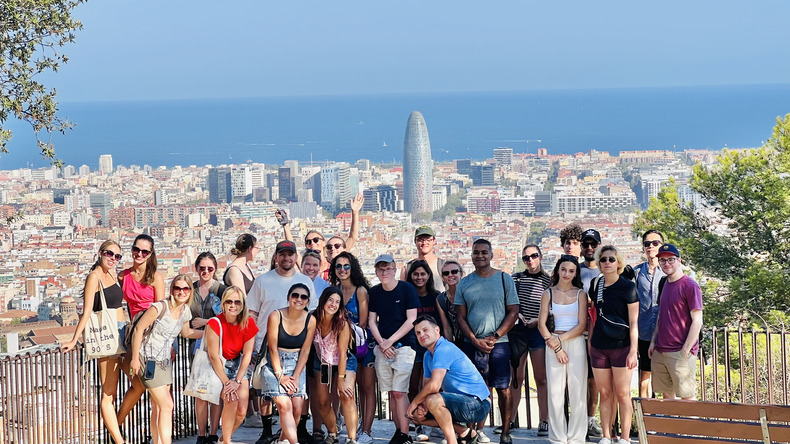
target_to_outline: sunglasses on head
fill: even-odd
[[[319,254],[321,253],[320,250],[312,249],[307,249],[306,248],[305,253],[314,253]]]
[[[224,303],[224,305],[233,305],[242,306],[243,304],[244,303],[240,300],[225,300]]]
[[[305,239],[305,243],[306,245],[317,244],[318,242],[324,240],[320,237],[314,237],[316,238],[309,239]]]
[[[613,263],[617,262],[617,258],[614,256],[608,256],[604,257],[601,257],[600,260],[601,263],[607,263],[605,262]]]
[[[540,255],[539,253],[532,253],[534,254],[526,255],[522,256],[522,260],[526,263],[527,262],[531,259],[537,259],[541,256]]]
[[[650,241],[645,241],[643,242],[643,246],[646,248],[652,246],[658,246],[662,245],[662,242],[658,240],[654,240]]]
[[[345,248],[343,244],[341,243],[336,243],[334,244],[327,244],[326,247],[327,250],[332,250],[333,248],[338,250],[342,248]]]
[[[451,274],[456,275],[460,273],[460,270],[458,269],[454,269],[450,270],[443,270],[442,272],[442,276],[448,276]]]
[[[132,249],[132,253],[134,254],[138,254],[138,253],[144,258],[148,256],[151,252],[152,251],[148,250],[140,249],[139,247],[135,246],[133,246]]]
[[[309,299],[309,295],[301,293],[295,292],[294,292],[290,294],[290,298],[295,299],[307,300]]]
[[[214,272],[215,268],[210,266],[199,266],[199,271],[202,272]]]
[[[101,253],[102,256],[107,258],[110,259],[114,259],[119,262],[122,258],[122,254],[115,253],[111,251],[107,250],[103,250]]]
[[[351,267],[350,264],[341,264],[337,263],[339,264],[335,264],[335,269],[339,271],[340,270],[342,269],[346,271],[350,270]]]
[[[582,248],[597,248],[598,245],[600,245],[596,242],[585,242],[581,244]]]
[[[187,292],[191,289],[190,288],[189,286],[183,286],[185,287],[179,286],[173,286],[173,293],[180,292]]]

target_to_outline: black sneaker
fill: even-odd
[[[306,428],[306,427],[301,421],[297,428],[297,437],[298,443],[303,444],[310,444],[313,438]]]
[[[401,434],[401,444],[413,444],[413,440],[410,434],[402,433]]]
[[[502,432],[503,427],[502,426],[498,426],[493,429],[493,433],[496,434],[501,434]],[[515,422],[511,422],[510,425],[510,430],[513,430],[517,428]]]
[[[458,444],[478,444],[479,440],[478,441],[479,435],[476,433],[471,429],[469,429],[468,433],[464,436],[457,436],[457,438]]]
[[[198,436],[196,440],[196,444],[206,444],[206,439],[208,439],[204,436]]]
[[[547,421],[540,421],[540,422],[537,434],[538,437],[544,437],[548,436],[548,425]]]
[[[512,438],[510,434],[509,433],[505,434],[504,433],[500,435],[499,443],[502,444],[512,444]]]
[[[205,440],[205,443],[208,444],[215,444],[219,442],[219,436],[217,435],[208,435]]]
[[[310,442],[314,444],[323,444],[326,438],[323,431],[321,430],[315,430],[317,431],[313,431],[312,437]]]
[[[269,434],[264,430],[256,441],[255,444],[269,444],[273,442],[277,439],[277,435]],[[218,441],[213,441],[216,442]]]

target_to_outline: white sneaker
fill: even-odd
[[[602,437],[598,442],[598,444],[612,444],[612,440],[610,438]]]
[[[617,444],[631,444],[631,441],[627,439],[623,438],[621,438],[617,440]]]
[[[370,444],[373,440],[372,436],[367,432],[363,432],[359,431],[357,435],[357,442],[360,444]]]
[[[425,429],[428,427],[421,426],[417,426],[415,431],[416,433],[416,437],[415,441],[420,442],[424,442],[429,440],[429,437]]]
[[[482,430],[478,430],[477,432],[478,438],[478,442],[481,443],[489,443],[492,441],[491,440]]]

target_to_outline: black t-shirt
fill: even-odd
[[[619,349],[630,345],[630,337],[627,337],[623,340],[616,340],[608,337],[602,332],[601,323],[606,321],[600,319],[601,312],[610,319],[618,319],[629,325],[628,304],[639,302],[638,294],[634,283],[621,275],[617,282],[610,286],[603,289],[603,299],[599,304],[598,297],[597,287],[592,288],[592,283],[589,295],[594,304],[599,317],[596,321],[593,331],[593,336],[590,344],[597,349]],[[604,278],[602,277],[598,280],[598,285],[604,285]]]
[[[385,339],[393,335],[406,322],[406,310],[411,309],[421,309],[421,304],[415,288],[411,283],[399,280],[396,286],[392,291],[385,291],[380,283],[369,290],[369,311],[374,312],[378,315],[377,324],[381,336]],[[397,341],[403,345],[415,348],[417,344],[416,337],[412,328],[404,337]]]

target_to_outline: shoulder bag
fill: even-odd
[[[98,312],[93,312],[90,316],[83,332],[83,341],[85,348],[85,355],[87,360],[119,355],[126,351],[123,344],[120,342],[117,322],[117,310],[107,308],[106,301],[101,280],[99,278],[99,290],[102,309]]]
[[[603,289],[604,285],[603,281],[604,277],[599,277],[597,283],[598,318],[600,321],[602,333],[609,338],[618,341],[624,340],[629,337],[630,329],[630,325],[619,317],[615,315],[611,314],[604,315],[602,308],[603,298]]]

